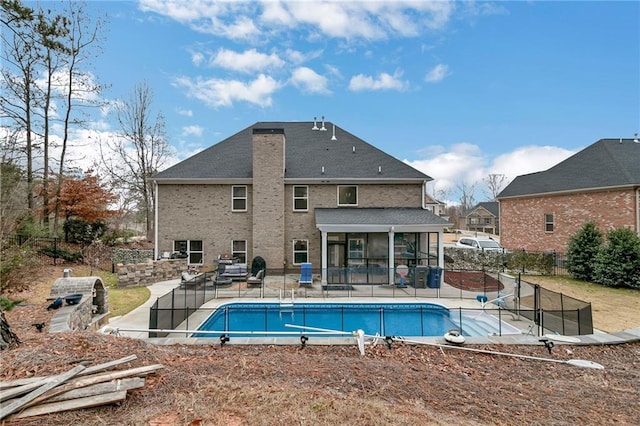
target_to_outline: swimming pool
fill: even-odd
[[[289,336],[303,333],[294,331],[286,324],[350,332],[361,329],[368,335],[393,336],[442,336],[452,329],[461,329],[463,336],[479,336],[500,333],[503,326],[500,322],[483,321],[480,328],[477,320],[457,309],[452,312],[444,306],[432,303],[297,303],[293,304],[271,303],[242,303],[232,302],[220,306],[199,326],[198,330],[217,333],[194,333],[191,337],[219,337],[226,332],[236,337]],[[314,334],[311,330],[303,334]]]

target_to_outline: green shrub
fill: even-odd
[[[568,260],[567,270],[574,279],[585,281],[594,281],[595,260],[603,245],[603,235],[594,222],[588,220],[583,227],[570,237],[567,250],[567,262]]]
[[[554,253],[531,252],[527,252],[523,250],[517,250],[507,254],[507,269],[514,271],[523,271],[536,272],[545,275],[550,275],[553,271],[555,263]]]
[[[100,222],[92,223],[76,219],[69,219],[64,224],[65,241],[68,242],[82,244],[89,244],[102,236],[106,230],[106,225]]]
[[[76,262],[82,259],[82,254],[78,252],[73,252],[64,248],[60,247],[55,248],[51,246],[40,249],[41,253],[49,257],[57,259],[61,258],[69,262]]]
[[[0,296],[0,308],[5,311],[9,311],[12,309],[22,301],[18,300],[12,300],[4,296]]]
[[[634,231],[624,228],[621,228],[610,231],[607,235],[607,241],[595,257],[594,266],[594,282],[607,286],[614,287],[628,287],[640,289],[640,238]]]

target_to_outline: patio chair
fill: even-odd
[[[247,286],[261,286],[263,285],[264,277],[264,269],[260,269],[255,276],[252,276],[247,279]]]
[[[299,281],[300,286],[301,285],[312,285],[313,283],[312,270],[312,264],[310,263],[302,263],[301,266],[301,273]]]
[[[181,279],[180,288],[195,288],[199,286],[204,285],[206,280],[206,274],[191,275],[187,272],[182,272]]]

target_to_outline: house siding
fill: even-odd
[[[630,228],[637,232],[635,222],[637,213],[634,189],[593,192],[583,192],[563,195],[500,199],[501,235],[501,244],[508,249],[523,249],[531,251],[551,251],[566,252],[569,238],[583,226],[585,222],[591,220],[605,233],[616,228]],[[545,232],[545,214],[554,214],[554,232]]]
[[[212,264],[219,254],[231,253],[231,240],[247,240],[247,262],[257,256],[263,256],[269,268],[280,268],[286,259],[288,267],[293,265],[293,239],[305,239],[309,241],[308,259],[315,265],[321,265],[321,236],[316,227],[314,208],[337,208],[337,185],[331,184],[309,185],[308,212],[293,212],[293,185],[285,185],[282,194],[283,210],[269,200],[269,195],[277,199],[278,193],[272,193],[270,187],[258,198],[255,185],[247,185],[247,212],[231,212],[231,185],[158,185],[158,196],[162,201],[158,207],[158,252],[173,251],[173,240],[203,240],[204,264]],[[358,184],[358,207],[420,207],[422,186],[417,184]],[[279,247],[270,244],[270,238],[281,243]],[[260,215],[254,215],[254,210],[260,205]],[[284,187],[278,182],[271,182],[274,186]],[[262,177],[263,183],[270,179]],[[257,243],[259,237],[263,242]]]
[[[252,248],[252,185],[247,185],[247,212],[231,212],[231,185],[158,185],[158,198],[164,201],[158,205],[158,243],[159,253],[166,251],[173,252],[173,240],[202,240],[204,245],[204,264],[211,264],[218,255],[224,253],[231,253],[231,240],[247,240],[247,246]]]

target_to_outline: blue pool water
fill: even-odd
[[[225,331],[237,332],[250,331],[246,336],[256,337],[267,336],[259,333],[266,331],[271,338],[274,332],[282,332],[282,336],[303,332],[304,330],[286,327],[285,324],[351,332],[361,328],[368,335],[423,336],[442,336],[451,329],[459,329],[458,309],[452,314],[445,306],[429,303],[402,304],[374,303],[296,303],[292,306],[287,306],[276,303],[231,303],[222,305],[206,319],[198,329],[204,331],[220,331],[220,334],[194,334],[193,337],[218,337]],[[463,326],[462,331],[463,335],[479,335],[472,332],[466,332]],[[231,336],[240,336],[235,333]]]

